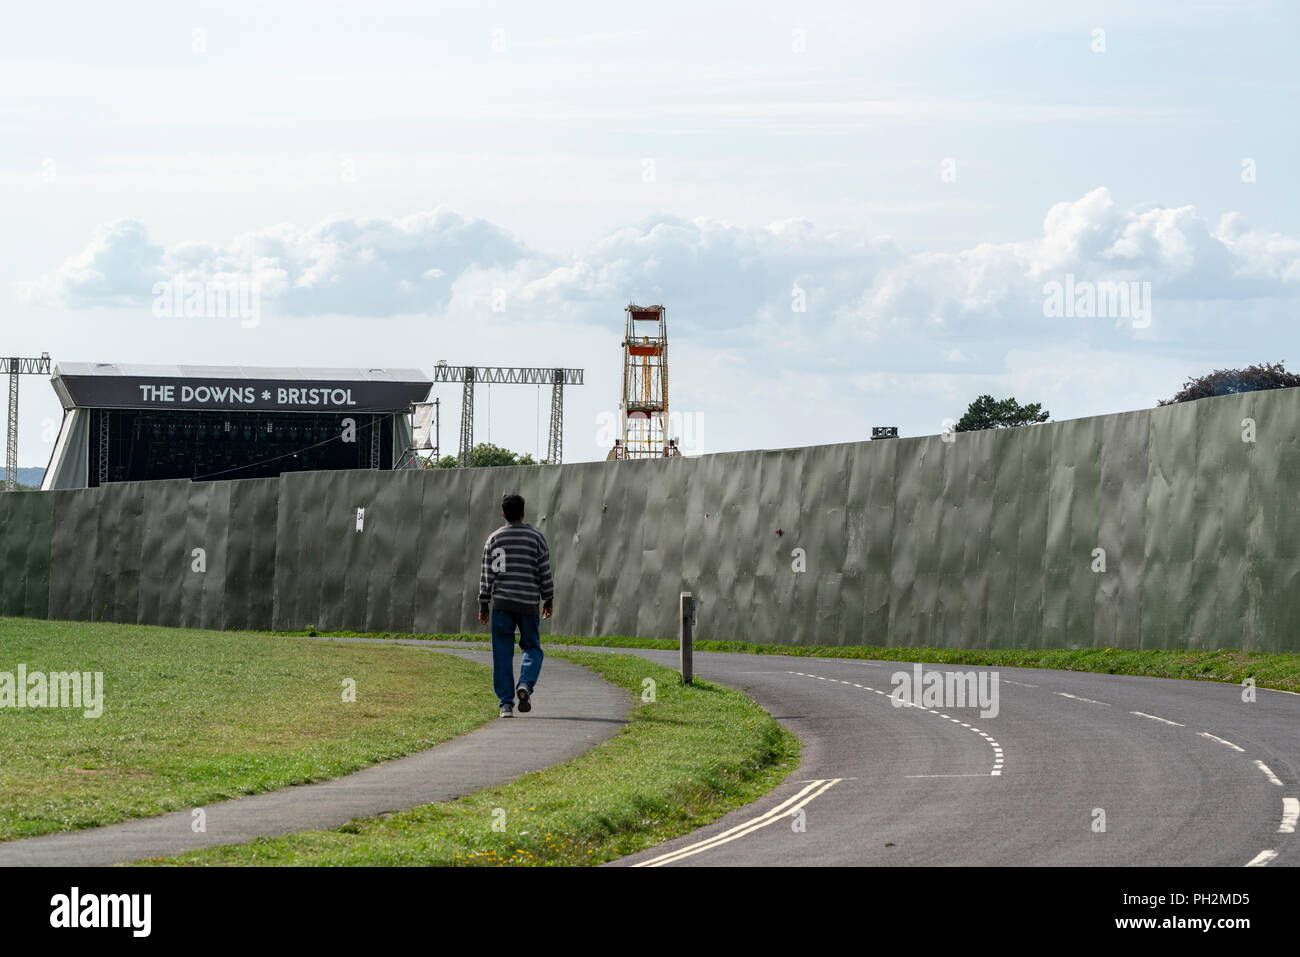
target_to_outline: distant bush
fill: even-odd
[[[967,410],[952,428],[952,432],[965,432],[999,428],[1008,428],[1045,422],[1051,414],[1042,409],[1038,402],[1022,406],[1012,397],[997,401],[991,395],[983,395],[970,403]]]
[[[1158,407],[1209,397],[1300,386],[1300,375],[1286,371],[1282,361],[1272,364],[1268,363],[1249,366],[1242,369],[1220,369],[1196,378],[1190,378],[1185,382],[1182,390],[1168,400],[1159,400]]]
[[[480,443],[471,450],[470,467],[486,467],[524,465],[534,465],[538,464],[529,453],[519,454],[489,443]],[[458,456],[448,455],[428,467],[437,468],[455,468],[459,466]]]

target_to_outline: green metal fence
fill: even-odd
[[[557,587],[554,630],[568,635],[675,636],[678,594],[690,589],[701,602],[696,637],[791,644],[987,647],[1235,648],[1300,652],[1300,388],[1209,399],[1175,406],[1008,430],[690,458],[464,470],[293,473],[271,480],[127,483],[80,491],[0,495],[0,614],[222,628],[444,632],[477,631],[475,594],[482,541],[500,524],[500,495],[517,491],[527,498],[528,518],[550,541]]]

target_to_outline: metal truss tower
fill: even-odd
[[[620,408],[623,432],[621,446],[615,457],[632,459],[670,456],[676,453],[675,445],[668,437],[668,409],[669,405],[666,310],[662,305],[640,307],[630,303],[626,308],[626,331],[623,343],[623,390]]]
[[[490,384],[549,384],[553,386],[547,463],[558,465],[562,457],[563,387],[567,385],[583,385],[583,370],[573,368],[452,366],[440,361],[435,369],[434,382],[463,382],[462,409],[459,452],[459,467],[470,466],[473,447],[473,418],[474,384],[478,382]]]
[[[547,464],[561,464],[563,451],[563,396],[564,370],[557,368],[554,372],[548,445],[548,451],[546,460]]]
[[[469,467],[473,445],[473,426],[475,367],[466,367],[464,370],[462,404],[462,412],[458,456],[459,467]]]
[[[22,358],[16,357],[0,358],[0,374],[8,374],[9,378],[4,491],[16,490],[17,478],[18,432],[18,414],[19,374],[50,374],[50,359],[48,353],[43,352],[39,358]]]

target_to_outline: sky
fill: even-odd
[[[624,307],[630,302],[667,306],[673,428],[687,454],[858,441],[883,424],[905,436],[941,433],[982,393],[1040,403],[1058,420],[1149,407],[1211,369],[1287,359],[1299,370],[1300,153],[1294,42],[1300,31],[1300,4],[1263,2],[989,3],[373,3],[47,3],[8,8],[0,47],[0,354],[95,362],[432,368],[438,363],[583,367],[586,385],[565,391],[565,462],[604,458],[620,396]],[[479,387],[475,439],[544,455],[549,397],[533,386]],[[256,293],[256,318],[165,314],[156,290],[177,281],[210,290],[232,282]],[[47,464],[61,410],[47,381],[23,377],[19,465]],[[461,391],[441,384],[443,451],[454,451]]]

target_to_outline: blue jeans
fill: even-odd
[[[525,686],[531,694],[538,679],[544,655],[539,640],[539,616],[513,613],[493,609],[491,613],[491,627],[493,658],[493,687],[501,705],[513,707],[517,685]],[[513,662],[516,626],[519,632],[519,645],[522,652],[521,667],[518,684],[515,683]]]

